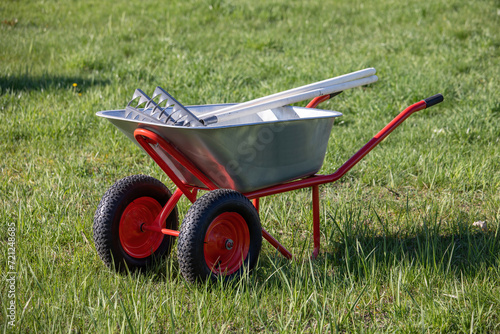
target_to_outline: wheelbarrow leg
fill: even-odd
[[[259,198],[254,198],[252,202],[253,202],[253,204],[255,207],[258,213],[259,211]]]
[[[267,241],[282,254],[285,258],[290,259],[292,258],[292,254],[278,241],[272,236],[263,228],[262,229],[262,234],[263,238]]]
[[[312,257],[314,260],[318,256],[320,248],[320,225],[319,202],[319,185],[313,185],[312,187],[313,221],[313,233],[314,247]]]

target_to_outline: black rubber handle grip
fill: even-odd
[[[428,108],[436,104],[443,102],[444,98],[442,94],[437,94],[435,95],[425,99],[426,107]]]

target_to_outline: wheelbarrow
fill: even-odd
[[[222,279],[231,280],[256,266],[263,238],[290,260],[293,255],[262,227],[259,216],[259,198],[308,187],[312,188],[313,238],[313,258],[317,257],[320,247],[319,185],[337,181],[414,112],[430,107],[443,101],[443,96],[438,94],[409,106],[371,139],[336,171],[329,175],[316,175],[322,166],[334,120],[343,114],[336,111],[315,109],[318,105],[342,91],[339,87],[335,89],[314,91],[316,96],[305,108],[287,105],[276,106],[276,100],[284,98],[290,103],[290,93],[241,106],[233,104],[203,105],[184,107],[158,86],[155,96],[161,101],[167,101],[165,108],[138,89],[132,101],[139,99],[139,104],[146,104],[144,108],[130,107],[119,110],[102,111],[96,114],[106,118],[149,155],[167,175],[178,188],[172,193],[157,179],[144,175],[133,175],[119,180],[106,191],[97,208],[93,224],[95,246],[100,257],[106,265],[119,271],[148,269],[156,260],[168,257],[178,237],[177,253],[180,270],[185,279],[191,282]],[[179,229],[177,203],[183,195],[192,203]],[[220,110],[229,110],[232,116],[227,119],[221,117]],[[317,88],[312,87],[294,93],[303,95]],[[233,112],[238,109],[246,111],[238,117]],[[260,103],[265,107],[255,111],[255,105]],[[198,197],[199,190],[207,192]],[[177,121],[171,121],[177,113]]]

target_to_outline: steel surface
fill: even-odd
[[[97,115],[106,118],[135,143],[134,132],[136,128],[145,128],[156,133],[172,145],[196,166],[202,172],[219,187],[232,189],[245,193],[315,174],[322,166],[334,118],[341,116],[341,113],[334,111],[286,106],[203,127],[187,127],[162,124],[128,118],[125,110],[100,111]],[[196,177],[159,147],[153,147],[172,170],[185,184],[202,187],[203,185]],[[230,105],[205,105],[187,107],[195,116]]]

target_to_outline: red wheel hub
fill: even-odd
[[[119,236],[121,245],[127,254],[135,258],[144,258],[149,256],[155,252],[162,243],[164,236],[162,233],[146,230],[142,231],[142,225],[153,225],[156,218],[162,210],[162,206],[154,199],[150,197],[140,197],[128,205],[121,216],[119,227]]]
[[[204,243],[204,254],[206,263],[213,273],[229,275],[235,272],[240,268],[248,253],[250,245],[250,233],[246,222],[240,214],[233,212],[225,212],[216,217],[209,226],[206,233]]]

